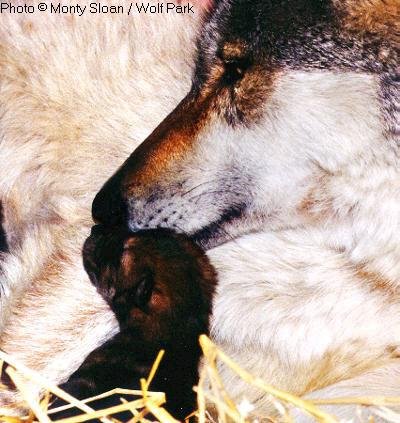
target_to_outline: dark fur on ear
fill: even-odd
[[[6,234],[4,230],[3,222],[4,218],[3,213],[3,209],[1,201],[0,202],[0,252],[4,252],[8,251],[8,247],[7,243]]]
[[[204,252],[186,237],[167,230],[152,230],[131,234],[118,229],[109,233],[96,226],[84,246],[84,264],[94,284],[116,315],[122,331],[89,355],[81,366],[61,388],[80,398],[96,395],[116,387],[138,389],[140,378],[146,378],[159,351],[164,348],[165,355],[150,388],[156,391],[164,391],[167,396],[166,408],[177,418],[182,419],[195,409],[195,395],[192,388],[198,381],[198,368],[201,352],[198,341],[199,335],[208,332],[216,275]],[[119,402],[114,398],[95,406],[111,405]]]

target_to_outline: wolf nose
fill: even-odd
[[[122,225],[125,220],[126,210],[124,202],[121,195],[120,186],[114,178],[111,178],[103,187],[94,198],[92,205],[92,216],[95,223],[106,225]]]

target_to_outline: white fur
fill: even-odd
[[[256,183],[251,186],[252,206],[246,219],[225,229],[235,239],[208,252],[220,278],[211,335],[235,359],[253,373],[282,388],[304,395],[316,390],[313,396],[400,395],[400,369],[395,352],[400,343],[400,263],[399,162],[393,145],[384,138],[377,96],[377,81],[370,75],[317,72],[293,72],[279,75],[260,123],[251,129],[232,129],[218,119],[205,128],[191,157],[179,165],[186,190],[203,183],[192,195],[198,195],[198,202],[191,205],[177,194],[173,208],[201,207],[201,217],[187,217],[179,224],[190,233],[216,218],[224,205],[224,194],[214,201],[206,193],[222,185],[225,190],[249,191],[249,185],[235,186],[230,177],[236,173]],[[3,332],[0,347],[53,381],[62,382],[81,363],[86,355],[117,330],[115,319],[90,284],[81,266],[80,249],[91,225],[90,206],[94,194],[123,161],[177,103],[189,88],[197,18],[168,15],[96,17],[2,16],[0,26],[0,161],[0,198],[3,203],[10,254],[4,255],[1,275]],[[270,411],[268,400],[222,370],[222,375],[232,396],[239,401],[244,395],[266,413]],[[334,410],[347,419],[354,414],[350,406]],[[3,404],[10,400],[10,393],[3,393]],[[160,219],[173,211],[166,206]]]
[[[3,257],[1,280],[1,319],[2,325],[1,348],[55,382],[64,381],[91,351],[117,330],[115,318],[88,280],[81,263],[81,248],[92,224],[90,209],[93,196],[130,153],[173,108],[189,89],[194,50],[193,39],[200,14],[198,10],[196,15],[87,15],[76,17],[44,14],[24,15],[2,15],[0,25],[0,99],[1,121],[0,144],[0,198],[3,204],[6,230],[11,252]],[[9,395],[4,394],[3,404],[8,400]]]

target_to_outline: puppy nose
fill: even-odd
[[[122,198],[120,186],[119,182],[119,178],[112,177],[102,188],[95,197],[92,206],[92,216],[95,223],[106,225],[121,225],[125,223],[126,207]]]

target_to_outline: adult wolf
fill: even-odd
[[[199,51],[191,90],[178,106],[137,149],[97,195],[92,210],[95,221],[107,225],[125,225],[134,231],[145,228],[170,227],[189,234],[206,248],[219,273],[220,283],[213,319],[213,338],[248,369],[275,385],[301,395],[327,396],[400,395],[400,252],[398,235],[400,227],[399,72],[398,55],[399,1],[273,0],[217,2],[198,40]],[[224,375],[232,395],[237,398],[245,395],[260,406],[267,406],[267,400]],[[338,410],[344,416],[350,411]]]
[[[205,247],[220,276],[213,320],[213,337],[246,368],[275,385],[299,394],[317,396],[400,395],[400,364],[398,359],[400,336],[400,254],[398,238],[400,222],[399,181],[398,50],[398,1],[274,0],[220,0],[210,14],[198,42],[199,52],[191,91],[100,191],[93,205],[94,218],[105,225],[127,225],[133,230],[163,226],[186,232]],[[75,343],[64,353],[47,351],[37,340],[24,338],[28,310],[48,316],[47,303],[41,299],[40,308],[33,300],[34,292],[25,299],[6,331],[1,345],[59,381],[70,371],[59,367],[64,358],[75,365],[81,357]],[[238,399],[244,395],[261,409],[269,410],[268,400],[224,373],[229,392]],[[75,291],[68,286],[69,275],[64,269],[61,292],[68,297]],[[98,305],[97,312],[87,299],[83,303],[100,321],[107,312]],[[111,324],[91,336],[98,342],[111,331]],[[345,407],[334,410],[339,417],[352,416],[355,410]],[[63,324],[53,321],[51,330],[42,339],[49,339]],[[46,351],[49,364],[37,363],[40,351]],[[55,305],[54,294],[46,295],[40,294]],[[28,344],[23,354],[19,350],[24,343]]]

